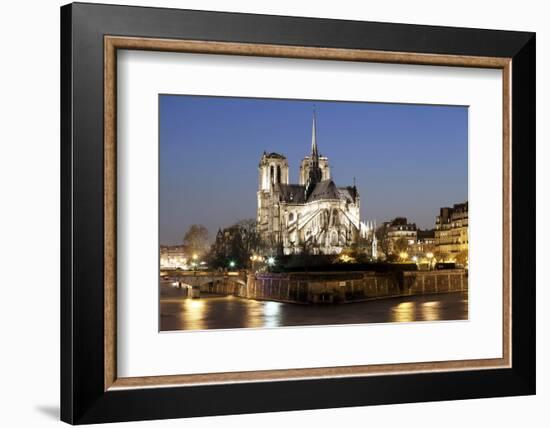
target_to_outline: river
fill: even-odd
[[[464,320],[468,319],[468,293],[455,293],[400,297],[336,305],[301,305],[268,301],[250,300],[232,296],[223,296],[203,295],[198,299],[185,298],[174,292],[162,293],[160,304],[161,331],[249,328],[263,328],[293,326],[402,322],[423,321]]]

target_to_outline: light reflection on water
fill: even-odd
[[[188,326],[187,328],[195,330],[201,330],[207,328],[204,319],[205,314],[208,309],[208,306],[205,299],[184,299],[181,304],[181,311],[185,318],[184,325]]]
[[[414,302],[403,302],[398,304],[392,309],[392,313],[393,317],[392,321],[397,322],[410,322],[415,320],[415,314],[416,310]]]
[[[468,302],[467,293],[450,293],[437,295],[407,297],[375,300],[366,302],[335,305],[301,305],[267,301],[248,300],[230,296],[211,296],[194,299],[172,296],[161,300],[161,330],[192,330],[250,328],[267,328],[292,326],[350,324],[451,320],[468,320]]]
[[[431,301],[427,302],[421,303],[422,317],[424,321],[438,321],[441,317],[441,303],[438,301]]]
[[[276,302],[265,302],[264,310],[265,322],[265,327],[278,327],[280,320],[280,316],[279,312],[282,305],[282,303]]]

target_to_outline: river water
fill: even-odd
[[[175,290],[168,293],[161,293],[160,310],[160,327],[162,331],[248,328],[262,328],[292,326],[401,322],[455,320],[466,320],[468,316],[468,293],[455,293],[402,297],[336,305],[302,305],[265,301],[250,300],[232,296],[215,296],[203,294],[198,300],[183,297]]]

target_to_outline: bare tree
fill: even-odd
[[[192,224],[184,236],[183,242],[186,246],[189,254],[191,256],[195,254],[199,256],[204,254],[209,250],[208,231],[205,226],[198,224]]]
[[[408,243],[407,239],[403,237],[401,237],[394,242],[394,247],[395,251],[397,254],[405,252],[407,252],[409,246]]]
[[[261,239],[259,234],[257,230],[257,221],[253,219],[245,219],[243,220],[239,220],[235,225],[240,229],[242,242],[242,246],[245,253],[244,257],[249,257],[255,252],[261,249],[262,245]]]
[[[377,245],[377,250],[381,252],[386,259],[391,253],[391,241],[388,235],[388,231],[386,226],[382,225],[376,230],[375,234],[378,242]]]
[[[262,243],[257,229],[257,225],[255,219],[245,219],[238,221],[231,226],[225,229],[217,236],[216,241],[212,246],[208,255],[208,259],[211,266],[216,267],[226,267],[231,263],[240,268],[251,265],[251,257],[259,252],[262,248]]]

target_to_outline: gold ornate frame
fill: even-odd
[[[283,380],[348,377],[374,375],[504,368],[511,367],[511,274],[511,194],[512,190],[511,139],[511,58],[426,54],[326,48],[184,40],[104,36],[104,331],[104,390],[134,388]],[[502,69],[503,93],[503,294],[503,316],[502,329],[503,341],[502,358],[372,365],[218,373],[121,378],[117,377],[116,360],[116,228],[116,176],[116,119],[117,52],[120,49],[178,52],[189,53],[235,55],[328,60],[448,66]]]

